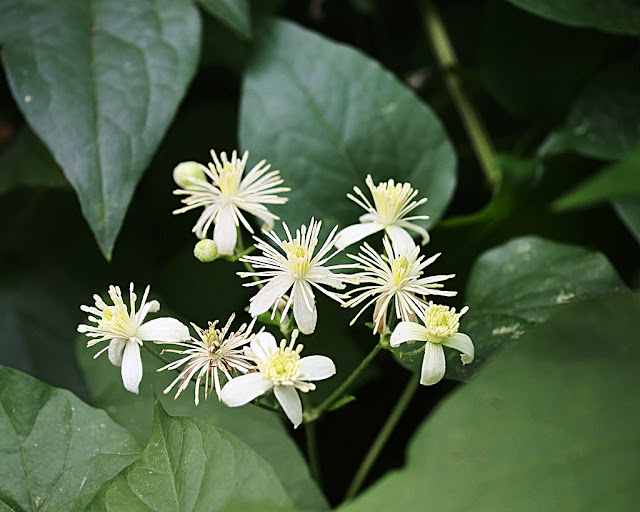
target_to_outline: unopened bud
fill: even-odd
[[[196,244],[194,248],[194,256],[200,261],[205,263],[214,261],[218,256],[218,249],[216,244],[213,240],[209,239],[203,239]]]
[[[177,185],[183,188],[195,185],[188,178],[195,178],[206,181],[206,177],[201,164],[193,161],[179,163],[173,170],[173,178]]]

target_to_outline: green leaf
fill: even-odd
[[[637,241],[640,243],[640,199],[619,199],[612,202],[616,212],[625,224]]]
[[[250,38],[252,34],[251,26],[250,9],[248,0],[197,0],[198,3],[211,14],[245,37]]]
[[[174,400],[175,388],[166,396],[162,392],[176,376],[175,372],[156,372],[162,365],[146,351],[142,351],[144,373],[139,394],[135,395],[125,390],[122,384],[119,368],[113,366],[104,355],[94,360],[92,356],[98,350],[86,348],[86,336],[78,337],[76,356],[83,372],[92,397],[96,405],[106,410],[113,420],[130,430],[141,443],[146,443],[150,436],[153,414],[154,395],[159,396],[160,403],[170,414],[178,416],[192,416],[233,433],[269,463],[276,473],[295,505],[306,510],[326,510],[328,506],[322,494],[311,477],[305,461],[280,419],[272,413],[251,405],[238,408],[229,408],[219,402],[214,394],[210,399],[196,407],[193,400],[194,386],[190,386],[178,399]]]
[[[634,510],[640,498],[640,489],[637,484],[640,473],[640,409],[634,392],[640,384],[640,344],[636,342],[640,324],[640,295],[627,295],[571,305],[546,324],[524,335],[517,345],[502,353],[475,378],[472,384],[461,388],[446,400],[418,430],[410,443],[406,467],[385,477],[353,502],[340,508],[341,512],[404,510],[468,511],[611,510]]]
[[[272,209],[296,227],[309,221],[311,216],[344,226],[354,223],[364,211],[345,197],[355,185],[366,190],[364,179],[369,172],[376,183],[393,177],[398,182],[409,181],[419,192],[419,197],[428,196],[429,202],[415,210],[416,215],[428,214],[431,220],[418,222],[427,227],[432,226],[442,214],[451,197],[455,183],[455,154],[442,126],[431,110],[389,72],[357,50],[338,44],[289,22],[274,21],[264,25],[255,41],[255,52],[246,72],[242,88],[240,127],[241,146],[249,150],[253,159],[265,159],[281,172],[287,186],[291,187],[288,204]]]
[[[232,434],[193,418],[171,418],[158,403],[155,410],[152,435],[140,458],[101,491],[89,510],[121,511],[146,510],[162,511],[223,510],[228,503],[234,504],[253,503],[281,506],[290,506],[291,502],[272,468],[255,452]]]
[[[540,16],[562,23],[574,26],[595,28],[607,32],[622,34],[640,34],[640,6],[637,2],[626,0],[608,0],[604,2],[600,0],[507,0],[515,5]]]
[[[565,125],[551,134],[539,150],[542,156],[568,151],[574,151],[584,156],[603,159],[616,159],[623,156],[635,147],[640,139],[640,125],[637,121],[640,116],[640,69],[635,61],[627,64],[617,64],[604,70],[588,83],[574,101]]]
[[[78,195],[83,212],[104,255],[109,258],[137,183],[156,149],[195,71],[199,52],[200,24],[198,12],[188,0],[144,0],[133,2],[126,0],[61,0],[54,2],[43,0],[10,0],[8,9],[20,12],[21,30],[8,31],[0,21],[0,35],[9,32],[2,49],[2,59],[15,100],[33,129],[46,144]]]
[[[102,485],[139,457],[141,450],[130,433],[112,421],[104,412],[88,406],[68,391],[51,387],[14,369],[0,367],[0,506],[3,510],[40,511],[83,511]]]
[[[612,199],[625,198],[631,198],[640,199],[640,145],[623,159],[607,167],[557,200],[553,205],[555,209],[561,211],[589,206]]]
[[[66,187],[67,183],[50,153],[30,129],[24,127],[18,131],[12,144],[0,154],[0,194],[21,187]]]

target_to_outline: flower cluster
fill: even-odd
[[[110,306],[95,294],[95,307],[81,306],[95,326],[80,324],[77,330],[91,337],[88,347],[103,341],[110,343],[96,355],[108,350],[110,362],[121,367],[123,382],[127,390],[137,393],[142,376],[140,349],[144,341],[173,345],[161,351],[179,355],[157,371],[173,370],[179,373],[163,392],[168,393],[176,386],[176,399],[195,380],[194,401],[198,405],[202,383],[206,400],[215,389],[218,399],[232,407],[244,405],[271,391],[295,428],[304,421],[299,393],[315,389],[314,381],[326,379],[337,373],[332,359],[321,355],[300,357],[303,346],[296,343],[299,334],[313,334],[318,320],[316,293],[320,292],[347,308],[359,308],[351,324],[373,305],[373,332],[389,339],[390,347],[420,341],[425,343],[420,383],[431,386],[442,379],[445,373],[444,346],[460,351],[463,365],[473,361],[474,347],[470,337],[458,331],[461,316],[465,313],[427,300],[429,296],[455,297],[456,291],[443,290],[443,282],[455,275],[425,275],[426,270],[441,254],[426,257],[409,232],[420,234],[424,246],[429,240],[429,233],[415,221],[429,219],[424,215],[409,215],[426,202],[409,183],[382,182],[376,185],[370,175],[365,179],[372,201],[357,187],[347,196],[366,211],[355,224],[339,231],[336,225],[320,243],[321,221],[312,219],[294,231],[283,221],[282,236],[273,231],[277,217],[265,205],[283,205],[287,199],[277,195],[289,191],[277,171],[271,171],[264,159],[243,176],[249,152],[239,160],[234,150],[229,160],[225,153],[210,152],[213,160],[207,167],[195,162],[185,162],[174,168],[174,177],[185,205],[173,213],[204,207],[193,229],[200,241],[193,252],[200,261],[209,262],[221,255],[240,260],[247,267],[238,276],[252,279],[243,285],[259,288],[247,307],[252,320],[232,332],[233,314],[221,329],[212,321],[205,330],[191,323],[198,337],[192,337],[187,326],[172,318],[159,318],[144,323],[147,314],[159,310],[158,301],[148,301],[149,286],[145,291],[140,307],[136,312],[136,296],[130,284],[130,312],[118,287],[109,287]],[[278,345],[274,336],[263,329],[253,332],[257,318],[271,310],[271,320],[279,311],[280,321],[295,322],[296,330],[280,326],[285,338]],[[382,232],[382,254],[365,241],[356,254],[346,254],[354,263],[329,264],[338,252],[372,234]],[[260,218],[264,237],[254,236],[255,247],[243,252],[237,248],[240,223],[253,235],[254,230],[242,211]],[[213,240],[205,239],[213,225]],[[249,254],[255,248],[260,254]]]

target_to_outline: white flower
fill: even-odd
[[[446,365],[443,345],[461,351],[461,360],[464,365],[472,362],[474,358],[474,347],[471,339],[465,334],[458,332],[460,317],[468,310],[466,306],[458,313],[452,308],[430,302],[422,318],[425,326],[411,322],[401,322],[397,325],[390,338],[390,344],[394,347],[406,342],[415,341],[426,341],[421,372],[420,383],[426,386],[439,382],[445,375]]]
[[[292,306],[297,327],[305,334],[310,334],[316,329],[317,313],[313,288],[317,289],[338,302],[343,303],[340,295],[326,289],[326,285],[336,289],[343,289],[347,281],[352,281],[352,277],[331,273],[333,269],[354,267],[352,264],[342,265],[322,266],[339,251],[326,255],[334,247],[336,227],[332,230],[325,242],[314,257],[314,252],[318,242],[318,235],[322,222],[311,219],[309,227],[303,226],[297,232],[294,240],[287,225],[282,223],[287,236],[287,241],[282,241],[274,231],[264,233],[281,251],[271,246],[263,240],[254,237],[257,242],[256,247],[262,251],[262,256],[245,256],[240,260],[250,264],[256,269],[266,269],[262,271],[250,272],[237,272],[242,278],[256,276],[261,279],[243,285],[250,286],[265,284],[251,300],[249,312],[253,316],[257,316],[269,310],[272,306],[276,307],[285,294],[290,293],[281,315],[282,320]]]
[[[209,163],[209,168],[199,164],[202,171],[211,179],[211,184],[205,179],[200,179],[192,175],[181,173],[176,178],[176,182],[183,188],[173,191],[177,195],[188,195],[181,201],[188,206],[173,211],[175,215],[203,206],[204,209],[193,229],[199,238],[205,238],[210,226],[214,223],[214,240],[221,255],[233,254],[237,239],[237,229],[240,221],[249,232],[254,233],[252,228],[241,211],[241,209],[263,220],[265,229],[273,229],[274,221],[279,218],[266,208],[264,204],[284,204],[288,199],[277,196],[278,193],[291,191],[286,187],[277,187],[283,182],[277,170],[269,172],[270,167],[264,159],[254,167],[242,178],[248,156],[248,150],[239,161],[234,150],[230,162],[225,152],[220,153],[222,164],[218,159],[216,153],[212,149],[211,153],[214,163]]]
[[[358,187],[354,187],[354,191],[359,197],[347,194],[349,198],[368,212],[360,217],[360,223],[345,228],[339,232],[340,239],[335,246],[342,249],[374,233],[384,230],[391,239],[394,245],[400,250],[412,248],[416,245],[407,230],[415,231],[422,236],[422,245],[429,243],[429,234],[424,228],[410,221],[430,218],[425,215],[406,217],[410,212],[427,201],[425,197],[417,201],[413,200],[418,193],[409,183],[395,184],[392,179],[374,186],[372,178],[369,174],[365,181],[371,193],[374,204],[369,201]]]
[[[315,389],[315,384],[309,381],[323,380],[334,375],[336,371],[333,361],[328,357],[317,355],[300,358],[302,344],[294,348],[298,332],[294,330],[289,346],[284,339],[278,347],[274,336],[266,332],[258,334],[247,351],[257,364],[257,371],[237,377],[228,382],[222,390],[222,401],[231,407],[241,406],[273,389],[275,396],[287,416],[297,429],[303,418],[301,402],[297,390],[305,393]]]
[[[416,316],[422,316],[426,309],[426,300],[420,296],[429,295],[454,296],[458,292],[439,290],[444,286],[438,282],[453,278],[454,274],[449,275],[423,276],[423,270],[440,256],[440,252],[424,261],[424,255],[419,255],[419,246],[409,250],[400,250],[385,237],[383,243],[386,255],[380,255],[365,242],[357,256],[347,255],[357,261],[362,272],[353,275],[364,285],[347,292],[346,296],[358,295],[345,303],[343,307],[355,307],[366,301],[351,323],[352,325],[367,307],[376,302],[373,317],[375,334],[385,331],[387,309],[394,299],[396,318],[408,321],[415,320]]]
[[[79,324],[77,331],[95,339],[87,342],[87,348],[104,341],[110,341],[109,345],[98,352],[94,357],[95,358],[108,349],[110,363],[121,367],[121,373],[124,386],[129,391],[137,394],[143,372],[140,351],[143,341],[157,340],[162,341],[177,341],[189,337],[188,327],[177,320],[169,317],[157,318],[143,323],[148,312],[157,312],[160,306],[158,301],[146,302],[150,287],[146,287],[139,310],[136,311],[136,296],[133,283],[130,283],[130,313],[123,301],[120,287],[110,286],[108,292],[114,305],[107,305],[100,296],[94,294],[95,306],[81,306],[82,311],[90,314],[88,320],[97,324],[97,326]]]
[[[222,330],[215,328],[217,322],[209,322],[209,328],[204,330],[192,323],[193,328],[198,332],[200,339],[190,338],[180,342],[158,342],[162,343],[171,343],[186,348],[182,350],[174,349],[164,349],[163,352],[172,352],[185,356],[157,370],[174,370],[186,363],[185,367],[175,380],[163,391],[166,395],[174,385],[180,381],[175,399],[187,388],[191,379],[197,375],[195,386],[195,405],[199,405],[199,391],[201,380],[205,377],[204,392],[205,400],[211,395],[214,385],[219,400],[221,390],[219,374],[219,370],[226,376],[227,380],[231,380],[230,370],[234,369],[245,373],[254,367],[252,360],[242,351],[242,346],[251,341],[255,335],[251,333],[255,323],[255,319],[248,325],[244,324],[236,331],[226,336],[235,317],[233,313]]]

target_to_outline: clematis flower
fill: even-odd
[[[114,305],[107,305],[98,294],[94,294],[95,306],[81,306],[81,310],[91,315],[88,320],[97,324],[96,326],[80,324],[76,330],[93,338],[87,344],[87,348],[104,341],[109,341],[109,345],[95,354],[94,359],[107,350],[110,363],[120,367],[124,387],[129,391],[137,394],[143,372],[140,349],[144,341],[178,341],[189,337],[188,327],[172,317],[163,317],[144,322],[148,313],[159,311],[160,303],[155,300],[147,302],[150,286],[146,287],[139,309],[136,311],[136,296],[133,283],[130,283],[130,312],[124,303],[119,286],[110,286],[108,292]]]
[[[301,401],[297,391],[308,392],[316,388],[312,381],[323,380],[334,375],[336,371],[333,361],[329,357],[318,355],[299,357],[304,345],[294,346],[299,331],[293,330],[290,345],[283,339],[278,347],[274,335],[264,332],[257,334],[246,353],[250,355],[257,365],[257,371],[234,378],[222,388],[222,401],[230,407],[242,406],[273,389],[276,398],[287,416],[296,428],[301,424],[303,417]]]
[[[349,254],[348,256],[358,262],[358,267],[363,271],[353,275],[363,285],[348,292],[346,296],[355,296],[346,302],[342,307],[355,307],[365,303],[352,321],[351,326],[363,312],[375,301],[375,307],[373,315],[374,333],[383,333],[386,323],[387,310],[394,301],[396,318],[406,321],[412,321],[425,313],[426,305],[425,295],[455,296],[457,292],[440,290],[444,286],[439,282],[452,278],[454,274],[449,275],[423,276],[423,270],[439,257],[439,253],[425,260],[423,255],[419,255],[419,247],[400,250],[385,237],[383,241],[385,255],[380,255],[365,242],[361,248],[361,252],[356,256]]]
[[[392,179],[374,186],[372,178],[369,174],[365,181],[371,193],[373,200],[373,205],[358,187],[353,188],[358,197],[348,194],[346,196],[368,212],[360,217],[360,223],[347,227],[340,231],[336,247],[343,248],[355,243],[372,234],[384,230],[399,250],[405,249],[410,250],[416,245],[407,229],[416,232],[422,236],[422,245],[429,243],[429,234],[425,229],[411,221],[430,218],[425,215],[406,217],[410,212],[427,201],[426,197],[415,201],[413,200],[419,192],[413,189],[409,183],[397,184]]]
[[[308,227],[303,225],[296,233],[295,239],[291,234],[287,225],[282,223],[288,240],[282,241],[274,231],[264,233],[277,248],[256,237],[256,247],[263,252],[261,256],[244,256],[239,260],[248,263],[256,269],[265,269],[251,272],[237,272],[243,278],[256,276],[260,279],[243,285],[248,286],[265,285],[250,301],[249,313],[255,317],[274,307],[274,313],[279,301],[289,293],[280,318],[284,319],[291,306],[298,329],[305,334],[314,332],[317,321],[317,312],[313,287],[338,302],[343,303],[341,296],[327,289],[326,285],[339,290],[345,288],[345,283],[353,280],[350,276],[335,274],[331,270],[353,267],[353,264],[324,266],[338,251],[328,254],[334,246],[336,227],[332,230],[315,257],[314,252],[318,243],[318,236],[322,222],[312,219]]]
[[[253,230],[241,210],[245,211],[261,219],[264,223],[264,229],[271,230],[275,220],[280,219],[268,210],[265,204],[283,204],[288,200],[276,194],[291,191],[286,187],[279,187],[283,182],[277,170],[268,172],[271,166],[263,160],[251,169],[244,178],[242,177],[248,157],[248,150],[239,161],[235,150],[229,161],[225,152],[220,153],[221,162],[212,149],[211,154],[214,163],[210,163],[208,168],[200,164],[188,161],[189,167],[186,172],[178,172],[181,164],[174,169],[174,179],[181,188],[174,191],[174,194],[189,196],[181,200],[188,206],[176,210],[172,213],[177,214],[196,208],[205,207],[193,229],[198,238],[205,239],[208,229],[214,224],[214,240],[221,255],[233,254],[237,240],[237,229],[240,223],[253,235]],[[193,165],[199,165],[203,178],[199,178],[193,169]],[[211,181],[206,179],[205,174]]]
[[[432,385],[440,381],[445,376],[446,363],[443,345],[461,351],[461,360],[464,365],[472,362],[474,358],[474,346],[470,337],[463,333],[458,332],[460,317],[469,310],[466,306],[458,313],[452,308],[430,302],[422,318],[425,326],[412,322],[401,322],[397,325],[390,338],[390,344],[394,347],[410,341],[426,341],[421,372],[420,383],[426,386]]]
[[[198,334],[200,339],[196,339],[192,337],[179,342],[157,342],[162,344],[171,343],[185,349],[164,349],[163,352],[171,352],[185,356],[157,370],[159,372],[165,370],[174,370],[185,364],[184,368],[175,380],[164,390],[165,395],[180,381],[175,397],[176,399],[187,387],[192,378],[197,375],[195,386],[195,405],[199,405],[199,394],[201,379],[205,377],[204,390],[205,401],[215,388],[219,401],[221,389],[219,371],[223,373],[229,381],[232,377],[230,371],[234,369],[245,374],[255,366],[250,357],[244,354],[242,347],[251,341],[256,334],[251,333],[255,323],[255,318],[249,325],[243,324],[236,332],[228,333],[236,314],[232,314],[223,329],[216,329],[217,321],[209,322],[208,329],[202,329],[195,324],[191,324]]]

